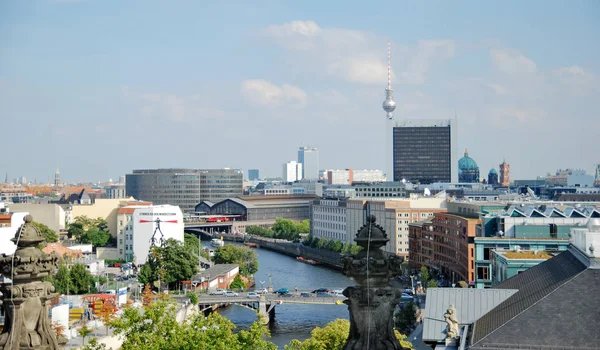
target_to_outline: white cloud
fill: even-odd
[[[491,49],[490,54],[495,65],[499,70],[509,74],[517,75],[522,74],[532,74],[537,72],[537,65],[530,59],[523,55],[519,51],[512,49]]]
[[[217,108],[209,107],[202,104],[196,96],[180,96],[175,94],[153,93],[137,93],[126,86],[121,89],[122,95],[131,99],[137,103],[141,114],[146,117],[154,117],[178,122],[201,119],[206,119],[219,118],[225,115],[224,111]]]
[[[273,84],[265,80],[257,79],[247,80],[241,82],[241,94],[248,104],[256,106],[272,108],[284,106],[285,107],[291,107],[302,108],[307,102],[307,94],[301,89],[292,85],[284,84],[281,87]]]
[[[387,79],[387,64],[386,39],[369,32],[340,28],[323,28],[313,21],[294,21],[278,25],[270,25],[262,31],[264,35],[283,48],[294,51],[295,58],[300,59],[298,66],[302,67],[311,72],[322,70],[326,74],[354,83],[386,85]],[[392,70],[392,81],[396,82],[400,78],[401,82],[413,84],[424,84],[433,65],[453,57],[455,49],[453,40],[425,40],[419,42],[416,47],[403,46],[392,43],[392,67],[407,67],[396,75]]]
[[[534,108],[499,107],[497,108],[492,108],[491,111],[492,123],[499,127],[503,127],[508,129],[513,128],[517,124],[528,124],[539,121],[544,118],[546,113],[542,110]]]
[[[575,66],[561,67],[552,71],[553,76],[558,79],[560,83],[567,85],[573,88],[584,88],[589,86],[593,84],[596,78],[590,73],[585,71],[582,67],[574,65]]]
[[[498,95],[505,95],[507,92],[506,88],[503,86],[498,84],[492,83],[488,83],[487,86],[488,87],[493,90]]]

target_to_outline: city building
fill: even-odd
[[[192,285],[199,290],[209,290],[213,291],[217,289],[229,289],[230,285],[235,277],[235,276],[239,274],[239,265],[235,264],[217,264],[205,270],[200,272],[192,277]]]
[[[106,196],[106,198],[111,199],[122,199],[126,198],[126,191],[124,183],[119,185],[112,185],[105,188]]]
[[[424,120],[403,120],[390,122],[386,131],[392,138],[388,145],[388,153],[391,153],[393,181],[408,181],[414,183],[428,184],[435,182],[452,182],[452,176],[451,165],[456,163],[453,153],[454,142],[453,131],[451,120],[430,121]]]
[[[34,217],[34,221],[45,225],[59,234],[66,229],[66,214],[64,209],[60,205],[54,204],[19,203],[21,204],[12,204],[10,209],[16,212],[27,212]]]
[[[132,232],[125,236],[125,246],[124,253],[127,261],[133,258],[136,264],[144,264],[147,260],[148,255],[151,245],[160,245],[162,241],[172,238],[183,243],[184,239],[184,225],[182,212],[179,207],[171,205],[156,205],[152,206],[136,208],[133,213],[132,222]]]
[[[377,223],[382,226],[387,233],[390,240],[383,249],[390,253],[409,258],[409,224],[416,221],[420,221],[431,217],[437,213],[441,213],[446,212],[446,198],[440,198],[412,196],[411,198],[377,199],[378,198],[368,200],[352,199],[346,201],[346,213],[347,221],[346,225],[347,233],[346,235],[347,243],[352,243],[356,237],[358,230],[365,222],[367,215],[375,215]],[[330,224],[335,224],[335,222],[330,222]]]
[[[131,202],[135,202],[135,200],[131,198],[127,199],[96,199],[92,205],[61,205],[65,211],[65,223],[67,225],[74,221],[78,216],[85,216],[89,218],[101,218],[107,221],[108,230],[111,234],[112,237],[117,237],[118,230],[117,227],[117,217],[119,208],[127,205]]]
[[[317,148],[309,147],[299,147],[298,154],[298,163],[302,165],[301,172],[302,176],[298,178],[298,180],[302,179],[315,180],[319,180],[319,152]]]
[[[479,168],[477,164],[468,154],[468,150],[465,148],[464,157],[459,160],[458,165],[458,177],[460,183],[475,183],[479,182]]]
[[[327,170],[327,183],[330,185],[351,185],[355,182],[364,182],[368,183],[377,182],[386,182],[386,177],[382,170],[364,170],[346,169],[344,170]]]
[[[24,223],[25,216],[30,213],[24,212],[11,212],[10,208],[6,207],[5,204],[0,202],[0,255],[3,254],[10,255],[14,253],[16,249],[16,245],[11,240],[16,234],[19,229]]]
[[[510,251],[494,250],[492,260],[493,271],[492,278],[492,286],[496,285],[525,271],[547,260],[553,256],[551,253],[545,251],[533,250],[524,251],[516,248],[514,251]]]
[[[558,169],[554,175],[548,175],[545,180],[546,180],[546,184],[553,186],[581,187],[590,187],[594,186],[594,176],[586,174],[585,170],[579,169]]]
[[[356,189],[350,186],[329,186],[323,190],[323,195],[321,196],[328,198],[353,198],[357,197],[356,193]]]
[[[131,261],[133,255],[131,246],[133,246],[133,216],[136,209],[143,208],[147,208],[152,206],[152,202],[137,202],[133,201],[127,203],[119,208],[118,207],[116,219],[117,236],[116,234],[117,242],[117,248],[115,248],[115,253],[118,257],[118,259],[123,259],[127,261]]]
[[[291,185],[292,187],[292,194],[303,194],[314,195],[319,197],[323,197],[323,183],[319,182],[315,180],[302,180],[295,182]]]
[[[249,169],[248,172],[248,179],[251,180],[251,181],[260,179],[259,173],[259,169]]]
[[[355,182],[353,185],[354,189],[355,189],[356,197],[361,198],[383,198],[402,197],[406,198],[407,196],[406,184],[399,182],[366,183],[359,183]]]
[[[498,175],[497,171],[493,168],[489,171],[488,175],[488,179],[487,180],[489,185],[498,185],[499,183]]]
[[[594,186],[599,187],[600,187],[600,164],[598,164],[595,169]]]
[[[471,285],[475,285],[475,251],[474,240],[476,233],[476,226],[480,223],[479,219],[465,217],[448,213],[435,213],[432,219],[409,224],[409,263],[412,269],[419,269],[422,265],[431,270],[436,270],[449,281],[454,284],[460,281],[465,281]]]
[[[61,186],[62,184],[61,180],[60,175],[59,169],[57,168],[55,173],[54,180],[54,184],[55,188],[57,188]]]
[[[499,166],[500,175],[499,178],[499,183],[501,186],[508,187],[510,184],[510,165],[504,160]]]
[[[30,201],[33,197],[32,193],[29,193],[26,188],[21,185],[11,184],[0,184],[0,202],[19,203],[26,203]]]
[[[179,206],[183,212],[193,211],[196,204],[201,201],[206,200],[216,202],[223,199],[243,195],[243,173],[240,169],[224,169],[157,169],[135,170],[130,174],[126,174],[126,195],[140,200],[151,201],[156,205],[167,204]]]
[[[284,182],[292,182],[300,180],[303,178],[303,164],[299,162],[293,161],[289,161],[283,165],[283,173],[282,177]]]
[[[349,243],[347,228],[346,203],[346,199],[330,198],[317,198],[312,202],[311,209],[310,226],[311,224],[310,232],[315,237],[323,238],[340,241],[344,243]]]

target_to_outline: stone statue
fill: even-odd
[[[444,318],[447,325],[446,328],[446,338],[457,338],[459,335],[459,323],[457,318],[456,311],[455,307],[451,304],[444,315]]]
[[[346,288],[343,293],[348,299],[344,301],[348,306],[350,314],[350,329],[349,336],[343,349],[348,350],[370,349],[375,350],[391,350],[403,349],[395,336],[394,329],[393,313],[395,306],[395,300],[400,297],[400,292],[388,285],[391,279],[401,273],[401,265],[403,261],[400,257],[393,255],[386,255],[380,248],[386,244],[389,240],[383,228],[375,223],[375,217],[371,215],[367,219],[367,223],[358,232],[355,241],[363,248],[358,254],[351,256],[343,256],[342,261],[345,274],[358,283],[358,285]]]
[[[37,246],[45,240],[42,234],[31,224],[33,220],[32,215],[27,215],[24,219],[24,224],[20,227],[12,241],[18,246],[15,252],[11,257],[4,254],[0,257],[0,271],[4,276],[12,279],[12,284],[5,284],[1,287],[5,317],[4,329],[0,335],[0,349],[7,350],[27,349],[44,350],[62,349],[66,343],[66,338],[58,338],[50,326],[48,311],[51,299],[58,296],[52,284],[42,280],[46,277],[54,273],[58,262],[58,256],[54,253],[50,255],[44,254]]]

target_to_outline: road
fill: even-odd
[[[264,294],[266,302],[281,301],[281,303],[292,304],[330,304],[332,305],[339,304],[347,298],[344,296],[318,297],[309,290],[294,292],[284,295],[280,295],[274,293]],[[242,303],[259,302],[259,298],[248,298],[248,292],[239,292],[237,297],[229,297],[222,295],[207,295],[203,294],[199,295],[199,304],[236,303]],[[301,293],[310,293],[310,297],[301,296]],[[174,296],[177,298],[180,296]]]

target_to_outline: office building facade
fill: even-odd
[[[283,181],[288,182],[292,182],[297,181],[302,179],[303,165],[304,164],[294,161],[289,161],[283,165],[283,172],[282,177]]]
[[[319,179],[319,152],[317,148],[307,147],[300,147],[298,151],[298,163],[302,164],[302,175],[301,179],[315,180]]]
[[[450,120],[430,121],[407,120],[391,124],[391,136],[393,181],[401,181],[405,180],[414,183],[428,184],[435,182],[452,182],[452,164],[456,164],[453,155],[453,128]]]
[[[259,169],[249,169],[248,172],[248,179],[251,180],[251,181],[260,179],[259,173]]]
[[[243,194],[243,172],[238,169],[157,169],[135,170],[130,174],[126,174],[126,194],[140,200],[150,201],[156,205],[167,204],[179,206],[183,212],[193,211],[196,204],[204,200],[215,202],[228,198],[239,196]]]

